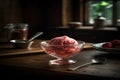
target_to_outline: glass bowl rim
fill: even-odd
[[[69,45],[50,45],[48,46],[74,46],[85,45],[85,41],[78,41],[78,45],[71,45],[73,44]],[[48,42],[50,41],[48,40],[44,41],[41,41],[40,44],[43,45],[43,43],[47,45],[48,45]]]

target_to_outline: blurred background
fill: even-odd
[[[120,23],[120,9],[119,11],[120,5],[120,1],[118,0],[73,0],[0,0],[0,35],[1,39],[0,40],[1,42],[6,40],[9,34],[9,32],[8,34],[10,28],[5,28],[6,25],[12,23],[27,23],[28,25],[29,31],[28,36],[30,37],[34,34],[39,31],[43,31],[44,33],[43,35],[38,38],[42,39],[50,39],[56,36],[67,35],[74,38],[78,40],[83,40],[89,42],[96,42],[109,41],[115,39],[120,39],[119,33],[120,27],[119,29]],[[73,24],[72,27],[68,24],[71,22],[79,22],[82,24],[80,25],[76,23]],[[96,23],[95,20],[96,18],[102,20],[102,23],[97,21]],[[104,25],[103,22],[103,18],[104,20]],[[97,25],[97,29],[96,27]]]

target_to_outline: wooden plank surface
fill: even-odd
[[[80,54],[74,55],[76,56],[69,58],[72,59],[79,61],[75,64],[71,65],[53,66],[49,65],[49,60],[56,59],[52,57],[51,57],[46,54],[36,55],[20,56],[9,58],[4,58],[0,59],[0,66],[2,67],[6,67],[11,69],[9,70],[13,70],[13,74],[14,74],[14,69],[16,69],[15,71],[18,71],[18,74],[20,69],[23,72],[19,72],[22,74],[24,72],[28,73],[24,75],[31,75],[36,76],[34,75],[41,76],[43,74],[45,75],[43,76],[48,75],[50,77],[49,75],[51,75],[53,76],[51,77],[56,77],[56,78],[58,77],[52,75],[58,75],[56,74],[58,74],[63,77],[63,76],[66,77],[68,76],[79,77],[89,78],[90,76],[91,80],[93,78],[97,78],[98,80],[101,79],[120,79],[120,63],[119,58],[120,60],[120,55],[116,54],[115,56],[115,54],[111,54],[94,50],[86,50],[82,51]],[[107,62],[103,64],[93,65],[87,66],[74,71],[68,71],[67,69],[71,67],[86,63],[87,62],[88,62],[93,58],[95,57],[105,57],[107,58]]]

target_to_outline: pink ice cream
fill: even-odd
[[[59,36],[61,37],[56,37],[50,40],[49,43],[51,45],[56,45],[63,46],[72,45],[70,46],[78,45],[78,42],[74,39],[67,36]]]
[[[78,48],[78,42],[74,39],[67,36],[58,36],[60,37],[56,37],[52,39],[48,42],[49,46],[49,51],[50,49],[51,53],[55,53],[58,57],[58,54],[61,58],[61,56],[64,57],[68,57],[68,56],[77,52],[81,50]]]

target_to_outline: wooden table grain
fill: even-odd
[[[23,77],[30,78],[35,80],[35,78],[42,79],[40,78],[47,79],[76,79],[78,78],[82,80],[88,79],[97,80],[115,80],[119,80],[120,78],[120,54],[118,53],[110,53],[99,51],[92,49],[82,49],[84,50],[80,53],[70,58],[78,61],[77,62],[76,64],[68,65],[53,66],[49,65],[49,60],[54,59],[54,58],[48,55],[44,52],[39,52],[38,50],[37,54],[33,54],[37,52],[33,52],[32,55],[23,55],[8,57],[0,57],[0,73],[1,77],[4,76],[8,76],[3,78],[7,79],[5,78],[18,79],[23,79]],[[106,57],[107,59],[107,61],[103,64],[98,64],[86,66],[78,69],[74,71],[68,71],[67,69],[71,67],[77,66],[78,65],[83,64],[90,61],[90,60],[95,57]],[[14,53],[17,50],[13,50]],[[10,50],[5,50],[8,51]],[[2,52],[1,50],[0,52]]]

